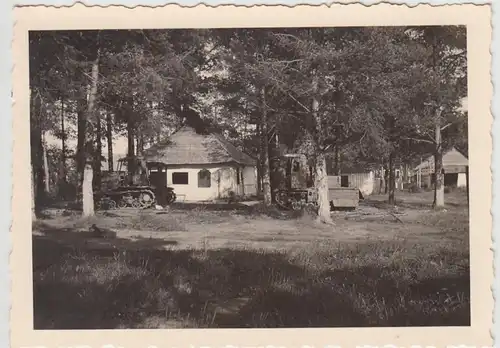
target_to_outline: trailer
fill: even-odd
[[[354,187],[341,187],[341,180],[340,176],[328,176],[328,184],[329,190],[328,194],[330,203],[332,209],[355,209],[359,206],[360,192],[358,188]]]
[[[312,165],[303,154],[288,154],[279,158],[277,166],[283,173],[282,185],[275,194],[275,199],[278,205],[286,209],[300,210],[307,206],[317,206],[317,194],[313,184],[314,182],[314,173]],[[358,188],[342,187],[341,184],[340,176],[328,176],[328,193],[331,209],[356,209],[359,204],[360,193]]]

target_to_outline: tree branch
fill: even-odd
[[[442,131],[452,125],[454,123],[449,123],[447,124],[441,128],[441,132]]]
[[[407,140],[411,140],[419,142],[423,142],[432,144],[436,144],[436,142],[434,141],[429,140],[425,139],[414,138],[410,137],[402,137],[401,139]]]

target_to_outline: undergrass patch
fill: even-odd
[[[114,215],[102,213],[90,219],[55,218],[34,223],[34,229],[43,232],[33,235],[33,263],[35,329],[191,328],[300,327],[425,326],[470,326],[469,255],[469,230],[467,209],[459,195],[450,197],[450,205],[440,212],[421,207],[423,203],[428,204],[432,194],[425,193],[420,196],[406,194],[404,211],[408,212],[403,222],[353,221],[337,218],[334,226],[318,224],[309,213],[274,210],[257,204],[250,207],[197,205],[173,207],[165,212],[117,211]],[[76,238],[60,238],[88,227],[92,224],[113,229],[126,229],[136,237],[129,239],[124,232],[116,240],[88,243],[80,232]],[[165,238],[156,232],[155,239],[140,231],[173,231],[168,236],[170,242],[166,248],[161,245]]]
[[[100,214],[90,217],[60,217],[56,219],[48,220],[38,220],[33,223],[33,230],[60,229],[75,231],[83,231],[87,230],[94,224],[101,228],[116,229],[124,229],[142,231],[185,231],[186,227],[181,216],[173,214],[156,214],[149,212],[138,211],[124,215],[118,215]]]
[[[164,214],[160,215],[140,212],[140,213],[136,215],[118,220],[116,224],[117,228],[131,229],[140,231],[144,230],[151,231],[185,231],[186,227],[184,223],[181,222],[179,218],[171,214]]]
[[[39,329],[71,329],[209,327],[314,327],[440,325],[469,325],[470,304],[468,254],[465,250],[428,246],[420,248],[405,241],[384,242],[315,244],[305,245],[301,249],[271,251],[263,249],[175,250],[154,250],[126,252],[114,251],[76,251],[70,248],[59,250],[60,259],[41,268],[37,267],[34,273],[35,327]],[[37,253],[34,262],[41,265],[46,253]],[[35,235],[34,242],[35,249],[41,242]]]

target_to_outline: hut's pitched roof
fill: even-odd
[[[452,166],[468,166],[468,158],[460,151],[456,147],[452,147],[448,151],[443,152],[443,167]],[[434,157],[431,155],[425,159],[422,163],[416,166],[416,170],[435,166],[434,165]]]
[[[199,134],[193,128],[185,126],[170,136],[169,139],[165,142],[154,145],[144,151],[144,158],[149,162],[157,162],[169,165],[217,164],[235,162],[241,164],[254,166],[257,162],[251,157],[237,148],[222,136],[214,133],[206,134]]]

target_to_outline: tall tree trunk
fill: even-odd
[[[67,153],[66,144],[66,139],[65,120],[64,99],[65,98],[61,97],[61,151],[62,151],[61,155],[60,178],[60,184],[62,184],[66,183],[67,179],[66,158],[66,151]]]
[[[37,120],[39,113],[40,106],[37,102],[37,95],[34,90],[30,88],[29,90],[30,106],[30,141],[30,163],[31,185],[31,196],[32,222],[36,221],[37,215],[37,206],[36,183],[37,178],[35,174],[37,169],[37,153],[38,143],[37,139],[38,129],[36,120]]]
[[[332,224],[333,222],[331,218],[329,196],[328,179],[326,169],[326,161],[324,153],[321,152],[316,155],[315,174],[315,186],[318,193],[318,220],[319,222]]]
[[[469,181],[469,166],[466,166],[466,186],[467,198],[467,202],[468,212],[470,209],[470,198]]]
[[[279,138],[276,132],[275,135],[270,139],[269,144],[270,172],[271,194],[271,198],[273,203],[275,202],[275,198],[277,190],[280,189],[280,183],[282,182],[280,169],[278,164],[279,156]]]
[[[83,171],[85,166],[86,156],[86,134],[88,131],[88,111],[89,83],[86,71],[80,71],[78,76],[80,83],[78,92],[77,109],[77,139],[76,162],[78,182],[78,192],[80,192],[83,179]]]
[[[340,174],[340,156],[339,145],[335,145],[334,150],[334,174],[335,176],[339,176]]]
[[[434,157],[435,167],[435,175],[434,194],[434,198],[433,207],[437,208],[444,207],[444,191],[443,158],[443,154],[441,140],[441,126],[438,117],[435,128],[435,135],[436,145]]]
[[[35,195],[35,206],[36,212],[39,212],[44,199],[45,194],[43,178],[43,151],[42,134],[41,123],[42,101],[39,92],[31,91],[30,96],[30,137],[31,159],[31,163],[33,167],[33,175]]]
[[[395,205],[395,171],[394,154],[392,151],[389,156],[389,172],[388,181],[386,184],[386,188],[388,185],[388,203],[391,205]]]
[[[409,178],[408,177],[408,165],[409,164],[405,163],[403,165],[403,173],[402,188],[400,188],[404,190],[407,184]]]
[[[261,152],[262,146],[261,147],[262,140],[261,129],[260,124],[257,123],[256,130],[257,135],[260,142],[259,149],[259,155],[257,159],[257,196],[260,197],[262,193],[262,161],[261,163],[262,155],[262,150]]]
[[[390,166],[388,169],[387,165],[384,169],[384,174],[383,172],[384,178],[384,194],[388,194],[388,184],[390,180],[389,181],[390,173]]]
[[[127,155],[129,159],[128,158],[127,164],[127,168],[129,176],[130,176],[134,175],[135,171],[133,158],[135,155],[135,140],[134,123],[133,121],[131,112],[130,111],[128,116],[127,123]]]
[[[33,166],[34,165],[30,164],[31,190],[31,208],[32,214],[31,212],[32,218],[32,222],[36,221],[37,218],[36,213],[35,194],[35,179],[34,175]]]
[[[382,191],[385,184],[385,173],[383,164],[380,168],[380,183],[379,190],[378,194],[382,194]]]
[[[93,176],[93,171],[91,163],[86,163],[84,170],[82,186],[83,213],[83,217],[89,217],[94,215],[94,207],[93,190],[92,186]]]
[[[84,157],[85,163],[83,174],[82,189],[83,211],[83,217],[94,216],[94,201],[92,184],[93,182],[93,170],[92,166],[93,162],[91,156],[92,152],[92,143],[91,139],[87,139],[85,134],[83,135],[84,139],[85,149]],[[96,58],[92,65],[92,73],[91,75],[92,79],[88,102],[87,113],[86,117],[89,121],[95,119],[95,104],[97,93],[97,89],[99,73],[99,51],[98,49]]]
[[[262,104],[261,117],[261,171],[262,173],[263,187],[264,205],[268,206],[272,204],[270,174],[269,152],[268,139],[268,126],[267,111],[266,96],[266,92],[265,88],[261,88],[261,100]]]
[[[434,171],[435,175],[434,186],[434,195],[433,208],[439,208],[444,207],[444,180],[442,170],[443,172],[443,165],[442,160],[443,160],[441,132],[441,115],[443,110],[441,106],[436,109],[435,122],[435,151],[434,158],[435,166]],[[437,36],[433,34],[432,39],[432,69],[436,75],[438,56],[438,46]]]
[[[333,224],[330,211],[330,206],[328,182],[326,167],[326,158],[324,153],[321,148],[322,142],[322,127],[321,118],[319,114],[319,102],[316,96],[318,88],[318,81],[316,75],[313,79],[313,89],[312,114],[316,133],[314,137],[315,141],[316,154],[315,163],[315,187],[317,191],[318,207],[318,221],[324,223]]]
[[[96,188],[101,186],[102,172],[101,174],[102,141],[102,130],[100,117],[98,116],[95,121],[96,127],[96,148],[94,156],[94,166],[93,171],[94,169],[93,182]]]
[[[140,132],[137,136],[137,153],[141,156],[144,150],[144,137],[142,132]]]
[[[147,166],[143,159],[141,158],[140,158],[138,167],[136,167],[136,174],[140,175],[138,177],[141,183],[141,185],[146,183],[147,170]],[[142,156],[144,148],[144,137],[142,132],[139,128],[136,131],[136,152],[138,156]]]
[[[42,142],[43,150],[42,148],[43,155],[43,159],[44,179],[44,184],[45,192],[48,196],[49,195],[51,190],[50,185],[50,171],[48,159],[47,149],[47,145],[46,143],[44,134],[42,132]]]
[[[86,82],[85,84],[82,82],[79,99],[77,102],[77,142],[76,159],[77,179],[78,177],[77,186],[78,192],[81,192],[83,177],[83,173],[85,162],[86,141],[87,123],[87,114],[86,107],[87,109],[86,90]]]
[[[113,172],[114,170],[113,149],[113,141],[112,124],[111,113],[107,111],[106,118],[106,136],[107,140],[108,162],[108,168],[109,172]]]

